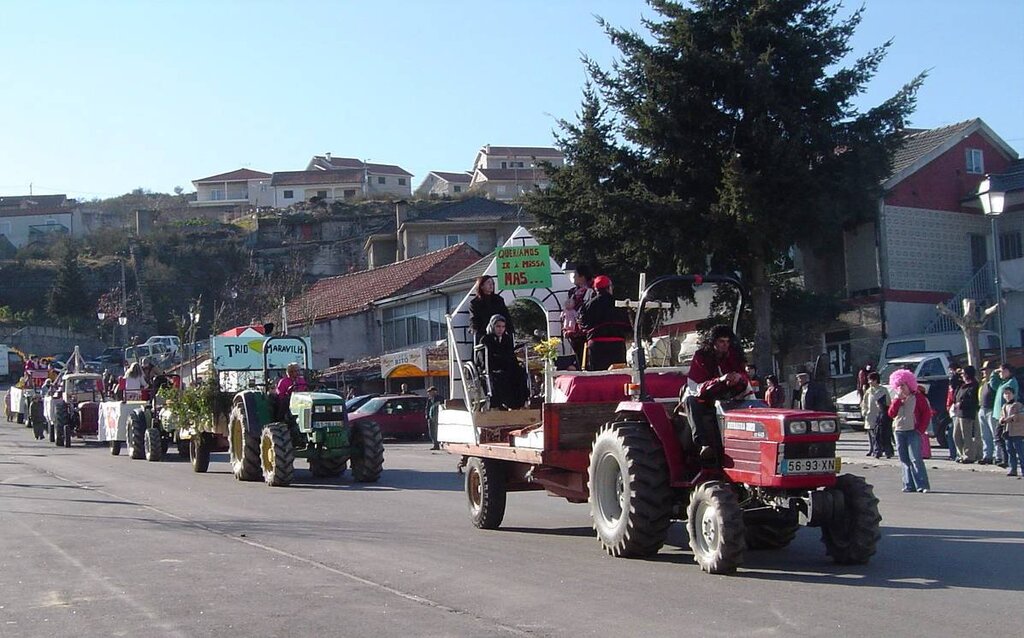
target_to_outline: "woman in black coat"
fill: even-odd
[[[481,340],[481,344],[486,348],[488,371],[491,379],[492,393],[490,405],[492,409],[520,409],[527,398],[525,371],[516,356],[512,335],[507,329],[507,320],[501,315],[493,315],[487,325],[486,333]]]
[[[506,329],[510,336],[514,334],[514,327],[509,317],[509,311],[502,297],[495,292],[495,281],[490,275],[484,275],[477,278],[474,288],[475,298],[470,301],[470,323],[475,336],[475,342],[479,344],[486,333],[489,322],[494,315],[500,315],[506,321]]]

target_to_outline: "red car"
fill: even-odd
[[[411,395],[386,395],[370,399],[355,411],[349,414],[349,421],[366,420],[376,423],[385,437],[417,439],[428,435],[428,427],[425,411],[427,398]]]

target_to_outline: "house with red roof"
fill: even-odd
[[[312,339],[314,368],[319,369],[383,353],[378,311],[374,305],[378,300],[434,286],[478,261],[482,255],[467,244],[461,243],[384,266],[319,280],[304,293],[288,302],[285,309],[289,333],[307,335]],[[439,328],[428,321],[409,329],[422,330],[429,334],[438,333]]]
[[[908,130],[904,144],[894,157],[892,175],[883,183],[883,191],[873,218],[843,232],[843,242],[825,255],[799,254],[796,266],[809,290],[838,294],[851,309],[821,335],[820,345],[809,357],[823,348],[828,355],[831,377],[851,384],[858,368],[866,362],[877,362],[883,339],[911,334],[959,331],[952,321],[939,315],[935,305],[941,302],[959,312],[963,297],[973,297],[983,308],[995,302],[995,269],[998,262],[1001,272],[1023,263],[1024,206],[1017,197],[995,223],[984,215],[977,191],[987,174],[1012,174],[1021,164],[1016,151],[978,118],[963,122],[929,130]],[[1024,337],[1024,298],[1021,291],[1003,290],[1006,345],[1019,347]],[[986,328],[996,330],[994,321]]]
[[[447,198],[460,196],[468,190],[473,176],[472,172],[460,172],[430,171],[424,180],[416,190],[416,196],[424,198]]]
[[[256,207],[268,207],[273,205],[273,191],[270,186],[271,174],[246,168],[241,168],[236,170],[191,181],[197,192],[196,200],[189,203],[191,208],[207,211],[229,212]]]
[[[542,165],[563,166],[565,162],[564,153],[554,148],[548,147],[493,146],[488,144],[482,147],[475,157],[469,189],[496,200],[514,200],[533,190],[547,188],[550,182]]]

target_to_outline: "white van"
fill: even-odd
[[[966,343],[962,332],[958,332],[912,334],[889,338],[884,341],[881,350],[877,369],[881,370],[889,360],[911,354],[925,352],[947,352],[951,358],[966,353]],[[999,349],[999,338],[996,333],[989,331],[981,331],[979,338],[979,346],[980,350]]]
[[[180,350],[181,343],[179,337],[168,335],[158,335],[149,337],[143,345],[161,344],[166,347],[167,350],[173,354],[177,354]]]

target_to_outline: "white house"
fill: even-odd
[[[416,194],[421,197],[450,197],[460,195],[468,191],[472,178],[472,172],[455,172],[431,171],[417,189]]]
[[[484,145],[477,154],[470,184],[470,189],[496,200],[515,200],[531,190],[548,188],[550,182],[542,165],[563,166],[565,162],[564,154],[555,148],[547,147],[525,147]]]
[[[190,207],[207,209],[212,208],[228,210],[228,209],[273,206],[273,192],[270,182],[272,174],[245,168],[192,181],[197,193],[197,199],[189,203]]]
[[[75,202],[67,199],[66,195],[22,196],[12,196],[0,197],[0,235],[6,238],[16,249],[36,241],[44,239],[54,234],[64,234],[77,237],[85,234],[85,228]]]
[[[354,158],[333,157],[331,153],[313,156],[307,166],[306,171],[348,171],[357,170],[361,171],[361,185],[359,196],[370,197],[377,195],[391,195],[404,198],[410,197],[412,192],[411,185],[412,174],[398,166],[394,165],[367,162]]]

